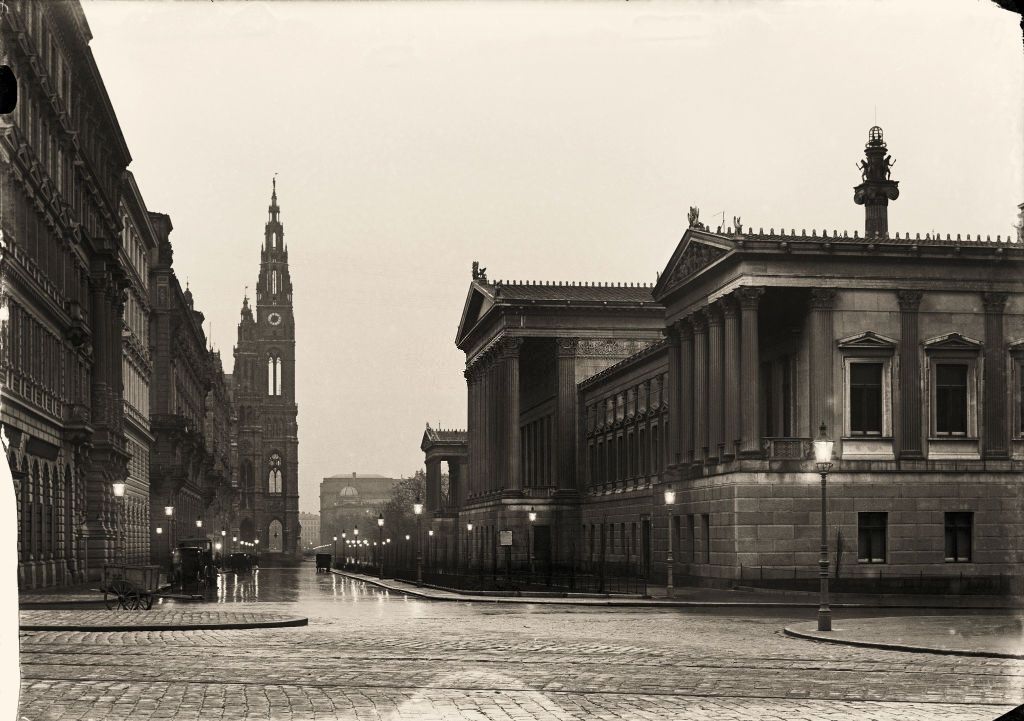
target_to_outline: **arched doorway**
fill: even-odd
[[[275,519],[270,523],[268,531],[268,550],[271,552],[282,552],[283,548],[283,528],[281,522]]]
[[[245,541],[250,542],[254,542],[255,538],[254,522],[250,518],[246,518],[241,521],[239,529],[240,538]]]

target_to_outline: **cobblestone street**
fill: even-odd
[[[167,610],[260,612],[309,616],[309,626],[296,628],[131,632],[22,632],[21,638],[22,688],[20,718],[29,720],[102,719],[668,719],[992,719],[1024,701],[1024,661],[885,651],[817,643],[783,636],[782,626],[801,619],[806,610],[595,609],[582,607],[428,602],[390,594],[339,576],[315,574],[308,566],[297,570],[265,569],[236,583],[233,576],[206,604],[166,604]],[[866,615],[849,611],[839,618]]]

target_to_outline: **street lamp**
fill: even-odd
[[[113,493],[117,501],[117,532],[118,540],[117,545],[121,545],[121,562],[126,563],[126,549],[124,548],[123,529],[123,512],[124,498],[126,486],[125,482],[113,482]]]
[[[432,569],[436,562],[436,545],[431,540],[434,535],[434,529],[428,529],[427,553],[428,565]]]
[[[535,510],[532,506],[528,514],[530,525],[529,551],[530,571],[532,577],[535,573],[534,533],[534,526],[537,516]],[[532,578],[530,582],[532,583]]]
[[[826,487],[827,475],[832,466],[833,441],[828,438],[826,426],[823,422],[819,430],[819,437],[813,442],[816,465],[821,477],[821,547],[819,565],[820,589],[820,605],[818,613],[818,631],[831,631],[831,615],[829,606],[828,575],[829,562],[828,557]]]
[[[233,535],[232,538],[232,550],[234,550],[235,546],[235,545],[237,542],[237,536]]]
[[[467,574],[469,573],[471,566],[471,561],[470,552],[471,546],[470,539],[473,528],[473,522],[466,522],[466,529],[467,533],[466,540],[466,566]]]
[[[195,521],[197,529],[201,529],[203,526],[203,522],[201,518],[202,517],[197,517],[196,522]]]
[[[664,492],[664,499],[666,504],[668,517],[668,538],[667,557],[666,561],[667,565],[667,577],[666,598],[672,598],[674,593],[673,582],[673,576],[672,521],[672,509],[676,499],[676,495],[670,483]]]
[[[337,552],[337,546],[338,536],[334,534],[333,539],[333,555],[332,559],[336,562]]]
[[[167,536],[167,545],[168,563],[169,567],[173,566],[173,562],[171,557],[172,553],[173,538],[174,532],[174,523],[173,521],[174,505],[165,505],[164,510],[165,516],[167,520],[168,531]]]
[[[421,545],[422,530],[421,526],[423,507],[419,494],[417,494],[413,507],[414,514],[416,518],[417,527],[416,554],[417,571],[416,586],[422,586],[422,560]]]
[[[260,539],[258,537],[254,540],[255,554],[255,560],[257,567],[259,563],[258,553]]]
[[[380,513],[377,520],[379,531],[380,547],[380,551],[378,555],[379,569],[379,579],[383,581],[383,534],[384,518],[382,513]]]

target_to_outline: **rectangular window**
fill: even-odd
[[[940,435],[967,435],[967,388],[968,368],[967,364],[936,364],[935,374],[936,382],[935,396],[936,408],[936,432]]]
[[[660,472],[660,466],[659,462],[660,458],[659,451],[659,444],[658,440],[659,436],[657,426],[653,426],[651,433],[651,451],[652,457],[651,470],[654,475]]]
[[[858,516],[858,561],[864,563],[886,563],[887,512],[860,512]]]
[[[850,364],[850,426],[852,435],[882,435],[882,363],[858,363]]]
[[[622,553],[626,555],[628,561],[629,550],[627,546],[625,523],[621,521],[620,526],[620,546],[622,550]]]
[[[638,455],[639,465],[639,476],[646,476],[647,472],[646,453],[646,432],[644,428],[640,428],[638,436],[639,440],[639,451]]]
[[[608,550],[609,554],[615,554],[615,538],[614,529],[615,531],[614,523],[610,523],[608,527]]]
[[[945,517],[945,562],[972,562],[973,512],[946,512]]]
[[[696,535],[695,518],[695,514],[687,514],[687,526],[688,538],[687,538],[689,557],[692,562],[697,562]]]
[[[710,514],[702,514],[702,547],[703,563],[710,563],[711,546],[710,539]]]

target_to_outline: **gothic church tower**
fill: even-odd
[[[275,179],[262,251],[254,314],[247,295],[243,300],[238,331],[233,378],[237,423],[240,505],[239,538],[251,542],[259,539],[260,560],[268,559],[268,554],[280,554],[298,559],[300,554],[298,511],[297,406],[295,400],[295,330],[288,256],[277,198]]]

